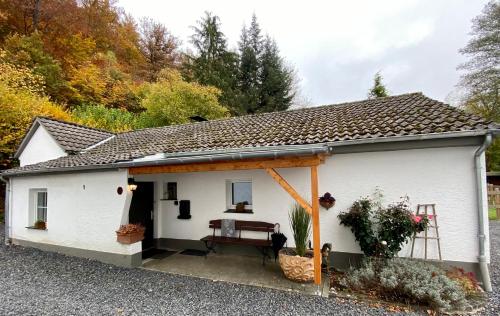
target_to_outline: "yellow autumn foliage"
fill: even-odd
[[[49,98],[41,93],[40,88],[43,84],[37,76],[31,73],[28,69],[11,65],[0,60],[0,166],[8,167],[8,158],[14,154],[18,145],[24,136],[36,116],[43,116],[70,121],[71,117],[62,107],[50,101]]]

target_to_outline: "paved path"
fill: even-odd
[[[172,315],[192,314],[247,315],[369,315],[395,315],[384,310],[325,298],[262,288],[246,286],[173,275],[140,269],[126,269],[84,259],[15,246],[6,246],[2,244],[0,248],[0,315]],[[487,315],[499,315],[500,259],[500,223],[496,222],[491,227],[494,242],[492,251],[495,255],[493,281],[496,290],[488,307]],[[0,226],[0,238],[3,238],[3,226]]]

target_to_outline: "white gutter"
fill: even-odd
[[[474,153],[474,159],[476,182],[477,204],[479,235],[479,254],[478,258],[480,271],[484,289],[484,290],[491,293],[492,288],[485,250],[485,240],[486,238],[485,233],[486,229],[484,225],[488,222],[484,220],[485,212],[483,205],[483,177],[482,179],[483,166],[481,162],[481,158],[483,154],[492,141],[492,134],[487,134],[481,147]]]
[[[8,245],[10,244],[10,208],[9,210],[10,202],[9,204],[10,198],[10,181],[5,179],[4,178],[0,176],[0,181],[4,182],[6,186],[5,197],[4,219],[5,225],[4,224],[5,230],[5,244]]]
[[[210,162],[225,160],[233,160],[259,158],[276,158],[286,156],[301,156],[319,154],[326,154],[331,152],[331,148],[323,144],[313,144],[300,146],[295,145],[275,147],[274,146],[255,148],[244,148],[232,151],[230,150],[199,152],[192,152],[169,154],[165,154],[164,158],[152,160],[151,157],[140,158],[132,161],[126,161],[108,164],[94,165],[89,165],[74,167],[62,167],[37,170],[29,170],[18,172],[11,174],[4,174],[3,177],[12,177],[30,174],[39,174],[59,172],[91,171],[98,170],[106,170],[131,167],[193,163]]]
[[[250,148],[235,150],[207,151],[208,152],[191,152],[168,154],[158,154],[141,158],[126,162],[118,163],[118,167],[128,167],[152,165],[158,165],[179,164],[205,162],[212,162],[224,160],[236,160],[258,158],[276,158],[286,156],[299,156],[330,153],[332,151],[328,146],[321,144],[299,146],[295,145],[291,146],[274,146],[255,148]]]

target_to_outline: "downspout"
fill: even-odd
[[[482,171],[483,167],[481,163],[481,158],[483,154],[492,141],[492,134],[486,134],[485,139],[481,147],[475,152],[474,157],[476,181],[477,201],[478,222],[479,230],[479,254],[478,258],[479,262],[479,268],[483,284],[484,290],[488,292],[492,292],[492,288],[485,250],[485,225],[483,203],[483,184]]]
[[[0,176],[0,180],[5,183],[6,188],[5,189],[5,198],[4,219],[5,225],[4,223],[5,231],[5,244],[8,245],[10,244],[10,224],[9,226],[10,220],[10,212],[9,208],[10,204],[9,205],[10,197],[10,181],[7,180]]]

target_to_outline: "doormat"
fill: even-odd
[[[183,255],[200,256],[204,256],[206,255],[206,251],[204,251],[193,249],[186,249],[179,253]]]
[[[168,257],[178,252],[175,251],[163,250],[162,251],[161,253],[158,253],[152,256],[153,259],[163,259]]]
[[[171,251],[160,249],[152,248],[144,251],[143,250],[142,257],[144,259],[150,258],[155,259],[163,259],[176,253],[175,251]]]

